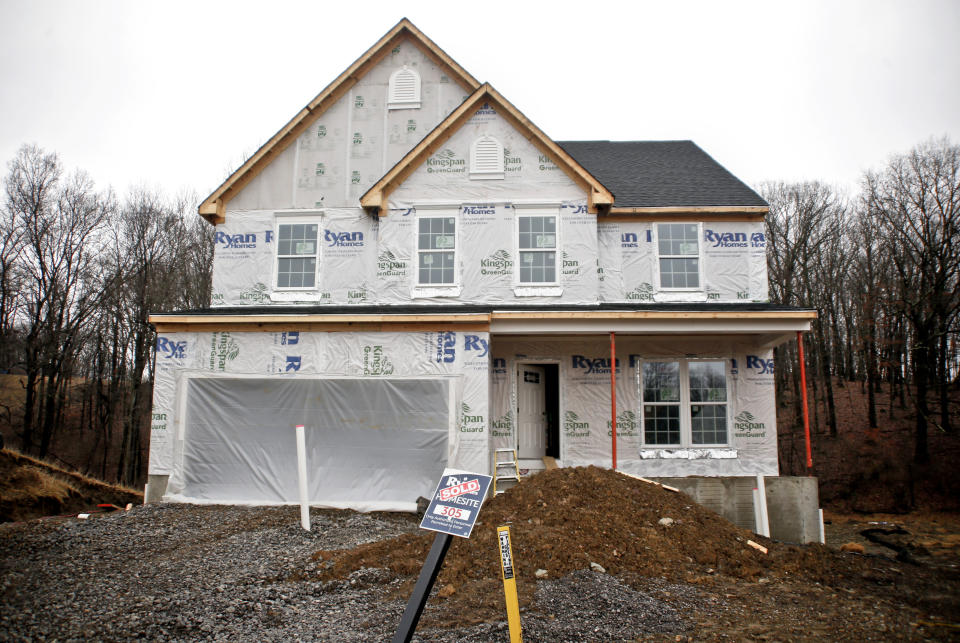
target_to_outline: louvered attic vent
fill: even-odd
[[[419,108],[421,103],[420,88],[420,78],[416,71],[404,67],[391,75],[389,83],[388,102],[388,109],[404,109]]]
[[[504,160],[503,147],[495,138],[488,136],[483,136],[473,142],[471,153],[470,178],[475,179],[504,179]]]

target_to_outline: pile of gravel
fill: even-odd
[[[257,641],[383,641],[391,638],[405,606],[403,600],[388,600],[400,583],[381,569],[360,569],[342,581],[323,583],[311,580],[318,570],[311,557],[317,550],[347,548],[417,530],[414,516],[406,514],[361,514],[345,511],[312,510],[312,531],[301,530],[296,507],[271,508],[156,504],[84,520],[48,521],[0,525],[0,641],[72,640]],[[699,600],[691,588],[684,597],[674,592],[670,602],[655,597],[668,592],[654,580],[649,594],[637,592],[609,574],[581,570],[560,579],[520,581],[538,583],[537,604],[522,616],[525,641],[630,640],[646,633],[679,633],[687,630],[677,608],[696,607]],[[418,641],[509,641],[505,621],[451,630],[420,630]]]

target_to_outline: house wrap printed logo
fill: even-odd
[[[560,169],[548,156],[541,154],[538,157],[538,171],[555,171]]]
[[[491,116],[496,115],[496,111],[487,103],[484,103],[482,107],[475,112],[474,116]]]
[[[407,273],[407,262],[400,260],[389,250],[384,250],[378,257],[377,261],[378,269],[377,276],[381,278],[386,277],[404,277]]]
[[[716,232],[709,229],[704,229],[704,240],[712,245],[713,248],[765,248],[765,238],[763,232],[755,232],[751,234],[748,242],[747,234],[742,232]]]
[[[257,233],[243,233],[229,234],[218,230],[215,235],[215,243],[224,250],[243,249],[253,249],[257,247]],[[272,235],[272,231],[266,232],[266,241],[269,242]]]
[[[576,371],[580,371],[581,375],[610,374],[611,364],[611,358],[591,358],[580,355],[572,355],[572,368]],[[617,358],[615,364],[617,373],[620,373],[621,367],[619,358]]]
[[[481,272],[482,275],[507,276],[512,275],[514,263],[509,252],[504,249],[499,249],[487,257],[480,260]]]
[[[237,358],[240,352],[239,346],[232,338],[229,332],[213,332],[211,338],[211,345],[209,361],[209,370],[224,372],[227,363]]]
[[[521,157],[513,155],[509,149],[504,148],[503,152],[504,166],[504,170],[506,173],[515,172],[522,172],[522,161]]]
[[[324,239],[329,247],[362,247],[364,244],[364,237],[363,233],[359,231],[349,232],[337,232],[327,229],[324,232]]]
[[[636,248],[639,246],[638,235],[635,233],[629,232],[631,233],[621,233],[621,247],[628,248]]]
[[[746,355],[746,365],[747,369],[753,372],[757,375],[774,375],[774,359],[764,359],[755,355]]]
[[[164,337],[158,335],[156,349],[159,356],[164,359],[182,359],[186,357],[187,340],[175,342]]]
[[[491,435],[494,437],[511,437],[513,434],[513,426],[512,417],[509,413],[491,421]]]
[[[578,260],[570,259],[566,251],[562,252],[562,269],[561,271],[563,275],[579,275],[580,271],[579,262]]]
[[[626,293],[625,297],[627,300],[642,301],[654,301],[654,290],[651,284],[646,282],[643,282],[632,291]]]
[[[440,332],[436,334],[435,347],[435,358],[437,363],[451,363],[455,362],[456,356],[456,332]]]
[[[494,205],[474,205],[470,206],[462,206],[462,213],[466,215],[495,215],[496,211]]]
[[[167,431],[167,415],[164,413],[152,413],[151,418],[151,431]]]
[[[564,432],[567,437],[586,437],[590,435],[589,423],[580,421],[578,415],[572,411],[566,411],[564,418]]]
[[[446,148],[435,155],[428,158],[426,164],[428,173],[438,173],[442,174],[449,173],[466,173],[466,163],[465,159],[457,158],[455,152]]]
[[[394,373],[394,368],[391,362],[385,353],[382,345],[366,345],[363,350],[363,375],[390,375]]]
[[[636,437],[640,426],[639,419],[634,411],[628,410],[617,415],[617,437]],[[607,420],[607,436],[612,436],[612,420]]]
[[[366,303],[368,296],[368,289],[366,284],[362,283],[358,289],[352,290],[348,290],[347,293],[348,304],[353,304]]]
[[[472,415],[471,407],[467,403],[462,403],[461,412],[461,418],[459,427],[459,431],[465,433],[478,433],[483,432],[485,423],[484,416],[480,415]]]
[[[269,295],[267,287],[263,282],[258,282],[251,287],[251,288],[243,290],[239,293],[239,299],[244,303],[259,304],[269,300]]]
[[[735,416],[733,425],[735,437],[742,438],[762,438],[766,436],[765,425],[763,422],[758,422],[756,417],[746,410]]]
[[[480,358],[486,357],[489,351],[489,341],[477,335],[466,334],[468,335],[464,335],[464,352],[479,353],[473,356]]]

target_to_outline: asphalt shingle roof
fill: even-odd
[[[575,141],[557,142],[561,147],[615,195],[614,207],[753,206],[764,206],[768,205],[759,195],[713,159],[691,140],[674,141]]]

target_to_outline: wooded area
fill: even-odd
[[[56,434],[72,427],[82,443],[72,450],[72,465],[101,478],[134,484],[144,477],[143,449],[151,398],[155,334],[147,321],[148,313],[209,306],[214,228],[195,214],[196,195],[167,196],[147,188],[131,189],[122,200],[110,191],[99,191],[83,172],[66,173],[57,155],[25,145],[8,165],[0,229],[0,373],[19,374],[23,393],[0,407],[0,421],[24,452],[48,457]],[[949,394],[957,376],[958,279],[960,275],[960,147],[945,139],[927,141],[863,177],[859,195],[846,195],[822,183],[764,183],[760,193],[770,204],[766,233],[771,301],[818,309],[820,316],[805,341],[812,431],[838,434],[834,384],[861,386],[869,395],[869,426],[879,426],[895,407],[916,409],[913,461],[920,466],[930,461],[929,431],[952,432]],[[802,425],[796,344],[787,344],[775,351],[779,401],[792,400],[794,427]]]
[[[820,314],[805,342],[812,430],[815,434],[823,428],[837,436],[834,383],[858,383],[868,394],[869,427],[879,427],[885,414],[892,417],[894,405],[916,409],[913,462],[919,466],[930,462],[929,430],[952,433],[949,393],[957,378],[958,282],[960,275],[960,148],[946,139],[924,142],[907,153],[894,156],[883,169],[865,174],[859,194],[850,198],[822,183],[766,184],[760,188],[771,209],[766,221],[769,280],[772,302],[815,308]],[[778,397],[782,400],[788,393],[795,404],[794,427],[802,423],[797,346],[789,343],[776,349]]]
[[[51,445],[56,433],[75,428],[83,444],[71,451],[71,465],[104,479],[134,485],[145,471],[142,443],[151,402],[155,334],[148,322],[148,313],[208,305],[212,271],[213,229],[195,214],[196,195],[186,194],[171,198],[148,188],[131,189],[121,201],[111,190],[99,191],[82,170],[66,174],[57,155],[27,144],[8,165],[0,231],[0,372],[22,375],[23,394],[12,398],[23,402],[0,407],[5,423],[14,428],[22,451],[42,457],[52,456]]]

